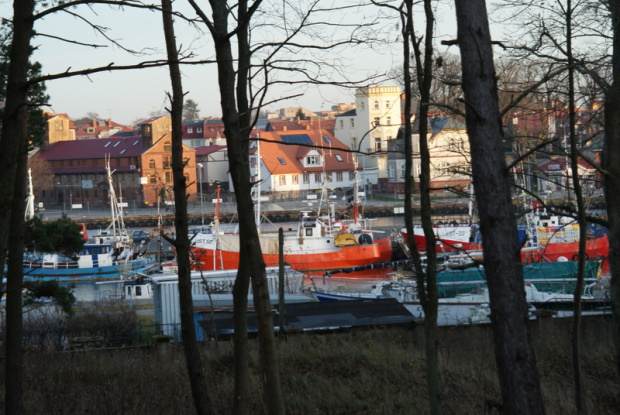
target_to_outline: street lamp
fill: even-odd
[[[196,165],[199,167],[200,176],[199,185],[199,191],[201,206],[201,220],[202,228],[204,229],[205,224],[204,223],[204,218],[203,197],[202,192],[203,172],[203,164],[200,163]]]

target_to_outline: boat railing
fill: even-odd
[[[23,265],[27,268],[32,268],[55,269],[71,269],[78,268],[78,264],[72,261],[66,262],[44,261],[24,261]]]

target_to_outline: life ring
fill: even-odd
[[[572,257],[572,261],[578,261],[579,257],[579,255],[578,253],[574,253]],[[588,253],[584,253],[584,258],[586,261],[590,259],[590,257]]]

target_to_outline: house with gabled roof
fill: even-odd
[[[471,175],[469,142],[464,122],[453,117],[433,117],[428,120],[428,145],[430,160],[430,186],[433,191],[441,191],[448,190],[465,191],[471,183]],[[397,138],[389,143],[388,174],[388,189],[402,192],[405,179],[405,163],[403,129],[401,129]],[[418,122],[414,122],[412,137],[412,172],[416,186],[419,187],[421,168],[420,139]]]
[[[229,168],[227,146],[214,145],[212,146],[204,146],[196,148],[197,182],[203,193],[206,194],[215,190],[218,181],[221,189],[229,189],[229,178],[228,174]]]
[[[134,135],[133,128],[122,125],[115,122],[110,119],[104,120],[94,119],[87,124],[76,131],[76,140],[88,139],[103,138],[112,136],[118,133],[132,133],[129,135]]]
[[[282,197],[297,197],[312,194],[317,194],[324,186],[329,190],[340,190],[353,188],[355,181],[356,164],[350,149],[325,130],[304,130],[286,131],[267,131],[260,134],[260,143],[252,146],[250,162],[252,181],[261,180],[261,193],[270,194],[276,192],[280,193]]]
[[[44,116],[46,120],[47,126],[44,141],[44,146],[48,146],[61,141],[69,141],[76,140],[76,126],[69,116],[66,114],[57,114],[49,112],[44,112]]]

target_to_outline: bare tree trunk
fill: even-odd
[[[611,282],[610,286],[612,302],[612,309],[614,325],[613,336],[616,349],[616,360],[617,372],[620,377],[620,212],[617,207],[620,206],[620,0],[606,0],[610,11],[613,33],[613,47],[612,62],[613,74],[611,87],[607,90],[605,105],[605,139],[603,157],[603,168],[606,173],[604,177],[604,190],[608,213],[610,241],[610,254]]]
[[[405,122],[410,125],[411,99],[411,81],[409,73],[409,41],[413,47],[417,80],[420,96],[420,104],[418,117],[421,164],[420,191],[421,219],[426,241],[426,250],[427,264],[426,271],[423,271],[416,245],[414,236],[411,209],[411,192],[413,187],[411,129],[405,131],[405,184],[406,188],[405,195],[406,204],[405,211],[409,210],[406,220],[410,251],[414,252],[418,291],[425,314],[425,343],[428,401],[430,414],[441,414],[441,388],[439,375],[437,325],[438,305],[437,280],[437,259],[435,247],[435,238],[432,224],[430,186],[430,156],[427,139],[428,133],[428,109],[432,80],[432,64],[434,17],[430,0],[424,0],[426,27],[424,38],[424,49],[420,48],[421,41],[416,38],[413,20],[413,0],[405,0],[406,20],[403,33],[405,64]]]
[[[491,42],[485,0],[455,0],[458,29],[458,43],[461,51],[464,95],[467,107],[466,121],[470,142],[474,187],[479,206],[481,232],[484,240],[484,252],[485,268],[492,310],[491,318],[494,335],[495,351],[504,409],[508,414],[543,414],[544,410],[534,353],[529,341],[528,314],[524,291],[524,284],[518,244],[515,213],[510,196],[510,185],[502,147],[502,133],[497,96],[497,90]]]
[[[230,10],[224,0],[212,0],[210,3],[213,10],[213,23],[209,28],[213,37],[218,65],[218,74],[223,120],[228,145],[230,173],[235,190],[239,220],[239,227],[244,231],[240,236],[242,256],[248,259],[249,265],[240,267],[237,278],[243,281],[249,277],[242,272],[250,271],[259,336],[260,358],[264,384],[263,396],[267,412],[271,414],[283,414],[284,410],[278,367],[276,345],[264,262],[259,241],[258,231],[254,222],[254,203],[251,196],[252,185],[250,181],[249,158],[250,114],[247,95],[248,81],[248,73],[250,66],[250,51],[248,41],[248,26],[251,15],[248,11],[247,0],[240,1],[237,6],[237,27],[235,32],[238,48],[238,67],[236,72],[233,64],[234,60],[232,52],[231,36],[228,32],[228,18]],[[195,9],[205,21],[210,21],[193,2]],[[236,307],[239,299],[235,297],[235,313],[246,311]],[[260,0],[253,4],[253,11],[259,5]],[[242,299],[242,303],[248,300]]]
[[[581,382],[580,339],[581,315],[581,297],[584,284],[586,237],[586,215],[578,168],[578,161],[579,153],[577,145],[576,130],[575,97],[574,60],[572,46],[572,20],[573,16],[572,1],[568,0],[566,7],[566,33],[567,43],[566,50],[568,62],[569,91],[568,95],[569,105],[569,131],[572,178],[575,195],[579,227],[579,245],[577,281],[574,292],[572,338],[572,362],[574,379],[575,404],[577,412],[581,414],[586,412],[583,401]]]
[[[249,342],[247,334],[247,306],[248,300],[250,268],[246,256],[246,252],[240,252],[239,266],[237,276],[233,287],[234,309],[233,317],[234,321],[234,368],[235,378],[233,410],[234,414],[241,415],[249,413],[249,404],[248,400],[250,391],[249,368]],[[241,228],[240,233],[241,238],[243,238],[243,231]]]
[[[22,385],[23,375],[22,362],[22,287],[23,235],[27,132],[28,115],[27,100],[27,68],[30,52],[30,41],[32,36],[34,0],[14,0],[13,33],[7,82],[6,98],[0,140],[0,224],[2,229],[9,230],[0,236],[0,269],[4,269],[5,253],[9,250],[7,282],[6,335],[5,354],[6,358],[5,377],[5,409],[7,414],[18,414],[23,412],[23,396]],[[9,237],[12,242],[8,245]]]
[[[204,370],[200,353],[196,339],[196,333],[193,316],[194,312],[191,286],[190,255],[188,229],[186,180],[184,170],[182,136],[183,92],[179,63],[173,24],[171,0],[162,0],[162,12],[163,22],[172,88],[171,105],[170,111],[172,120],[172,164],[175,201],[175,226],[176,234],[174,245],[177,253],[180,309],[181,317],[181,328],[186,364],[196,411],[199,414],[208,414],[212,412]]]

